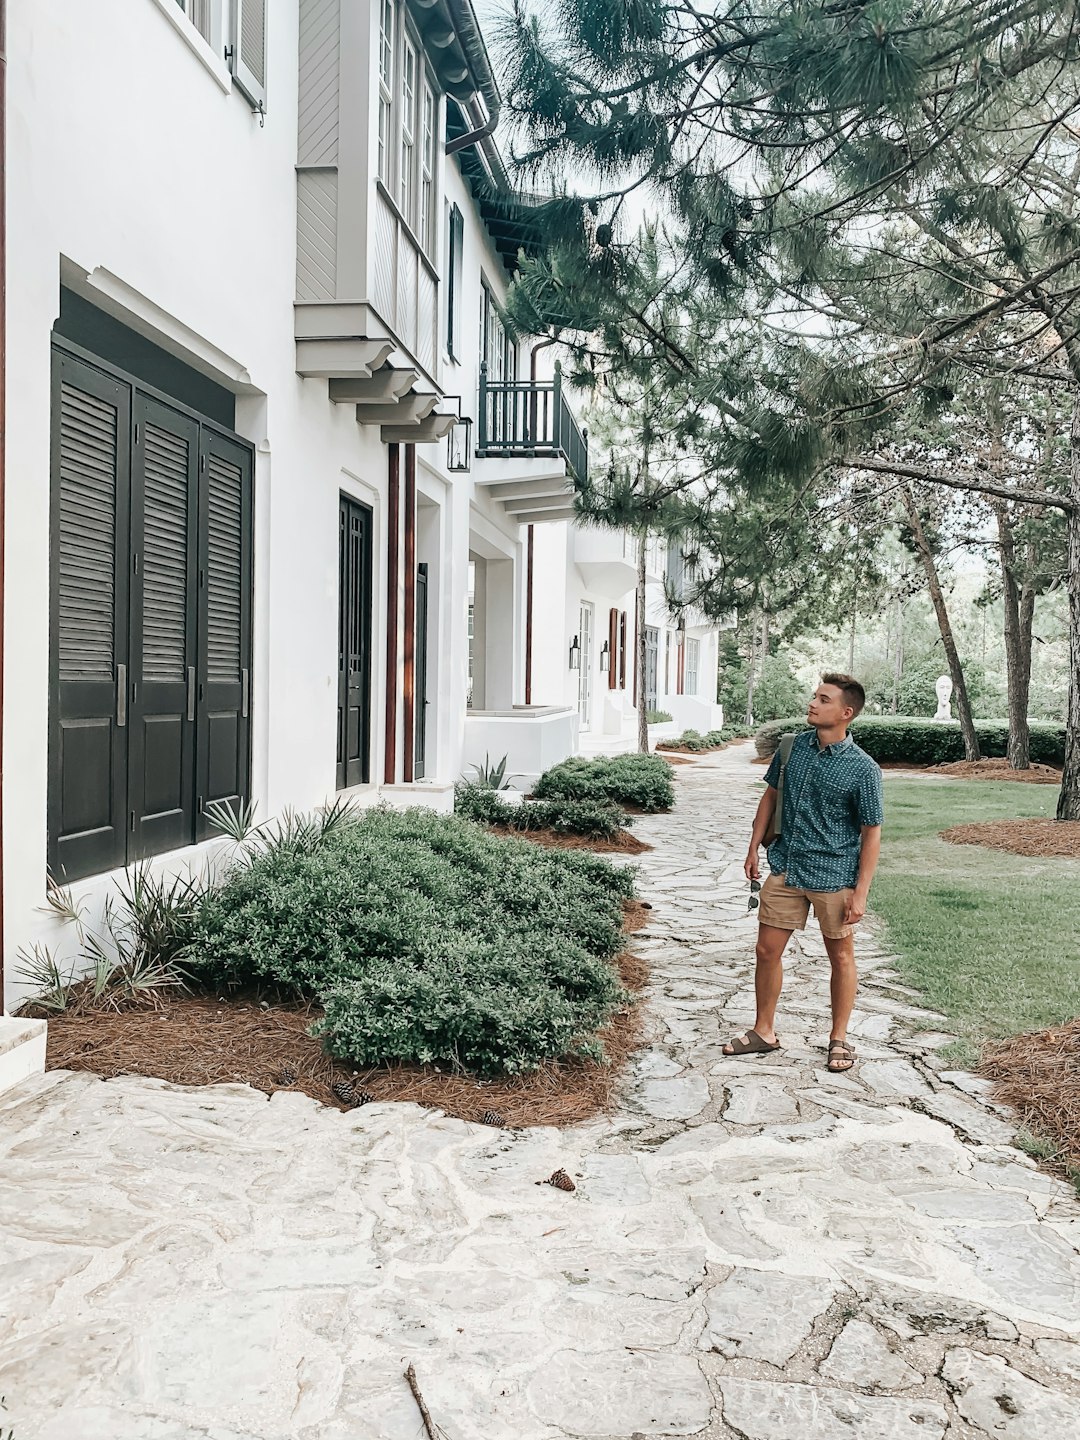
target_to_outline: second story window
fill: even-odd
[[[416,83],[417,59],[416,50],[409,40],[405,39],[403,49],[400,164],[399,169],[399,204],[403,214],[413,230],[417,229],[417,186],[415,144],[416,110]]]
[[[499,307],[486,282],[482,282],[480,327],[481,357],[487,364],[487,378],[490,383],[516,380],[517,364],[516,348],[503,322]]]
[[[400,0],[381,0],[380,34],[377,174],[428,260],[434,260],[436,243],[436,165],[440,118],[438,95],[426,66],[423,49]]]
[[[422,86],[419,167],[420,178],[419,197],[418,237],[425,252],[430,254],[432,240],[434,196],[434,150],[436,123],[435,99],[433,90],[425,78]]]
[[[212,0],[177,0],[179,7],[188,17],[199,32],[208,43],[213,43],[213,25]]]
[[[394,27],[395,17],[393,0],[383,0],[381,12],[379,81],[378,144],[378,176],[388,187],[390,183],[391,157],[391,142],[393,111],[392,93],[394,70]]]

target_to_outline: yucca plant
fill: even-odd
[[[16,972],[34,988],[33,1004],[50,1012],[60,1013],[67,1009],[70,1000],[76,965],[74,961],[65,975],[55,957],[46,945],[35,943],[19,950],[16,958],[21,962]]]

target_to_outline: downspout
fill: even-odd
[[[4,598],[5,572],[4,566],[5,508],[6,401],[6,79],[6,0],[0,0],[0,1015],[5,1013],[4,992],[4,918],[3,777],[4,639],[5,619]]]
[[[452,154],[483,141],[493,134],[498,122],[501,106],[501,97],[471,0],[445,0],[454,32],[458,37],[478,93],[482,95],[487,113],[486,119],[476,124],[473,130],[446,144],[446,154]],[[475,111],[472,118],[477,121]]]

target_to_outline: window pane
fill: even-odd
[[[416,184],[415,161],[416,107],[416,52],[407,39],[404,44],[403,57],[401,111],[401,161],[399,179],[399,201],[402,211],[410,225],[416,227]]]
[[[193,25],[208,42],[211,38],[211,10],[212,0],[178,0],[179,7],[187,14]]]

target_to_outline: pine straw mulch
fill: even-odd
[[[1080,1021],[1079,1017],[1064,1025],[1040,1032],[1018,1035],[985,1047],[980,1067],[982,1074],[995,1082],[994,1099],[1016,1108],[1034,1134],[1052,1140],[1058,1148],[1058,1161],[1063,1170],[1074,1172],[1080,1170]]]
[[[941,838],[953,844],[982,846],[1024,856],[1040,858],[1060,857],[1080,859],[1080,821],[1063,821],[1041,818],[1026,818],[972,823],[951,827],[939,833]]]
[[[1052,766],[1034,762],[1026,769],[1014,770],[1005,758],[986,758],[975,762],[959,761],[925,767],[927,773],[936,774],[971,780],[998,780],[1042,784],[1060,785],[1063,771]]]
[[[548,848],[557,849],[585,849],[606,853],[640,854],[654,848],[625,829],[620,829],[614,839],[604,840],[563,833],[550,828],[522,831],[502,824],[487,827],[491,832],[503,838],[515,838],[529,840]]]
[[[68,1011],[48,1017],[47,1068],[89,1071],[105,1078],[136,1074],[184,1085],[242,1083],[271,1094],[281,1090],[302,1092],[326,1105],[349,1109],[331,1093],[334,1082],[349,1081],[376,1101],[408,1101],[474,1122],[490,1111],[507,1127],[577,1124],[610,1107],[621,1070],[640,1042],[643,1009],[638,1002],[618,1012],[600,1036],[610,1063],[606,1067],[584,1059],[555,1060],[526,1075],[484,1082],[417,1063],[356,1069],[327,1057],[319,1041],[305,1033],[322,1012],[315,1003],[265,1003],[251,996],[227,1000],[213,995],[175,993],[150,1006],[120,1010],[90,1009],[77,998]],[[649,982],[648,965],[624,950],[615,961],[624,986],[639,994]],[[624,934],[648,925],[651,907],[642,901],[624,901]],[[287,1066],[297,1078],[282,1073]]]

